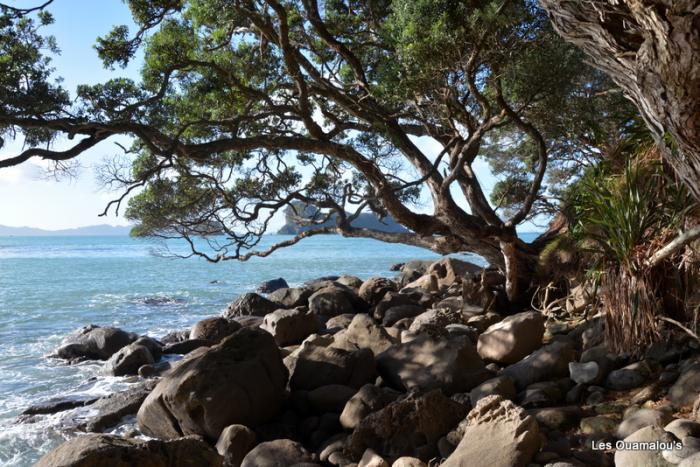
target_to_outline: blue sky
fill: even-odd
[[[120,153],[114,140],[108,140],[82,155],[78,160],[81,166],[78,178],[58,181],[45,178],[44,164],[35,160],[17,167],[0,170],[0,225],[37,227],[47,229],[59,229],[99,224],[125,225],[127,220],[112,213],[107,217],[98,217],[108,201],[116,195],[98,187],[94,174],[94,167],[105,158]],[[116,24],[132,24],[127,6],[120,0],[56,0],[49,9],[57,21],[45,30],[56,37],[61,53],[53,59],[56,74],[64,79],[63,86],[73,94],[77,85],[101,82],[117,75],[125,75],[137,78],[139,65],[136,61],[126,70],[118,69],[114,71],[104,69],[93,47],[96,38],[107,33]],[[484,162],[477,162],[475,169],[488,193],[495,181]],[[0,149],[0,159],[21,151],[21,142],[15,141]],[[439,152],[439,145],[428,140],[423,140],[418,144],[429,154]],[[38,0],[21,0],[8,3],[18,6],[33,6]],[[533,230],[525,225],[522,230]]]

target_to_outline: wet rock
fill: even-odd
[[[511,364],[519,361],[541,346],[544,332],[544,316],[538,312],[530,311],[509,316],[498,323],[492,325],[479,336],[477,350],[483,359],[505,364]]]
[[[541,348],[522,360],[505,368],[502,373],[502,375],[511,377],[514,381],[517,388],[524,388],[533,383],[558,377],[568,375],[568,363],[574,360],[575,351],[571,343],[566,341],[555,341]]]
[[[382,409],[366,416],[353,431],[348,448],[352,455],[359,458],[369,447],[382,456],[391,457],[409,455],[425,460],[429,459],[437,453],[437,441],[465,416],[466,411],[463,406],[442,395],[438,389],[419,396],[410,396],[391,403]]]
[[[199,356],[187,359],[165,375],[144,402],[138,413],[138,425],[146,435],[169,439],[185,434],[198,434],[216,440],[224,428],[232,423],[253,427],[263,423],[277,413],[281,405],[287,379],[287,371],[283,364],[280,352],[271,335],[264,331],[243,328]]]
[[[165,360],[152,364],[148,364],[141,366],[138,370],[138,375],[144,378],[152,378],[160,376],[172,368],[173,364],[169,361]]]
[[[222,465],[222,457],[208,445],[196,437],[188,437],[165,441],[155,440],[145,441],[102,434],[90,434],[70,439],[45,455],[34,465],[38,467],[91,467],[108,466],[113,467],[158,466],[180,467],[203,466],[217,467]]]
[[[351,430],[357,427],[362,420],[371,413],[381,409],[398,398],[400,393],[389,388],[382,388],[372,384],[368,384],[361,387],[359,391],[350,398],[345,405],[340,416],[340,422],[343,428]]]
[[[260,284],[257,289],[257,293],[269,294],[283,288],[288,288],[289,286],[285,279],[280,277],[280,278],[265,281]]]
[[[313,292],[311,289],[305,288],[281,288],[268,295],[269,300],[273,301],[283,308],[295,308],[301,306],[306,306],[308,303],[308,299]]]
[[[275,467],[294,466],[300,464],[313,463],[313,457],[300,443],[287,439],[280,439],[278,440],[264,442],[258,445],[247,454],[241,463],[241,467]]]
[[[64,338],[61,345],[56,351],[56,356],[63,359],[74,361],[88,359],[107,360],[115,353],[138,338],[136,334],[126,332],[120,329],[112,327],[102,327],[94,325],[89,325],[75,331]]]
[[[223,430],[216,443],[216,450],[224,459],[224,465],[227,467],[239,467],[245,457],[253,448],[256,442],[256,436],[254,432],[244,425],[230,425]]]
[[[18,418],[18,422],[32,421],[34,415],[40,415],[53,414],[64,411],[93,404],[99,398],[76,398],[73,396],[68,396],[66,397],[62,397],[54,398],[38,404],[33,405],[22,411]]]
[[[220,317],[212,317],[197,322],[190,331],[189,340],[195,340],[199,339],[208,340],[217,343],[235,332],[241,328],[240,323]]]
[[[135,415],[143,402],[156,385],[156,381],[148,381],[132,388],[111,394],[101,398],[91,405],[91,413],[94,413],[87,422],[79,426],[79,429],[89,432],[103,432],[119,424],[124,417],[131,415]]]
[[[280,309],[266,315],[260,328],[268,332],[274,336],[275,340],[279,346],[286,346],[300,343],[310,335],[319,331],[322,326],[316,315],[307,312],[305,308],[296,308],[292,309]]]
[[[312,390],[322,386],[333,384],[339,384],[358,388],[376,378],[376,366],[372,352],[368,348],[355,351],[349,351],[335,348],[305,345],[297,353],[285,358],[285,364],[289,369],[290,378],[289,385],[292,390]]]
[[[464,336],[450,336],[446,338],[434,338],[424,334],[411,341],[390,348],[377,357],[377,363],[380,374],[389,386],[402,391],[424,391],[439,388],[449,395],[460,392],[467,392],[487,379],[490,375],[469,339]]]
[[[115,376],[136,375],[140,367],[147,364],[151,364],[155,363],[155,359],[148,348],[141,345],[131,344],[124,347],[111,356],[107,362],[105,370],[107,374]]]
[[[468,416],[449,437],[460,439],[455,450],[441,466],[445,467],[501,467],[524,466],[531,462],[541,443],[538,424],[535,419],[510,401],[497,396],[489,396],[480,400]]]
[[[237,317],[246,316],[255,316],[262,317],[271,312],[275,311],[278,307],[278,305],[272,301],[256,293],[245,293],[237,298],[234,302],[229,305],[227,309],[223,314],[223,317],[230,320]]]

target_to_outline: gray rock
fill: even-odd
[[[426,333],[434,335],[446,335],[445,327],[450,324],[464,324],[461,312],[457,311],[452,311],[448,309],[432,309],[415,317],[408,330],[413,333]]]
[[[648,426],[654,426],[662,428],[670,422],[673,418],[670,410],[661,408],[659,409],[640,409],[635,411],[624,419],[618,428],[617,433],[618,438],[623,439],[642,428]]]
[[[115,376],[136,375],[140,367],[147,364],[151,364],[155,363],[155,359],[147,347],[140,345],[131,344],[122,348],[110,357],[106,364],[106,370],[107,374]]]
[[[583,412],[581,408],[577,406],[566,406],[562,407],[548,407],[528,410],[528,414],[534,416],[540,426],[544,426],[551,430],[563,431],[569,428],[579,425]]]
[[[136,334],[126,332],[120,329],[112,327],[102,327],[94,325],[89,325],[75,331],[66,337],[56,352],[56,356],[63,359],[70,360],[92,359],[103,360],[107,360],[115,353],[138,338]]]
[[[668,398],[675,407],[683,407],[692,406],[697,397],[700,392],[700,363],[694,363],[686,368],[669,390],[668,394]]]
[[[672,433],[679,439],[682,439],[688,436],[695,437],[700,437],[700,423],[691,420],[685,419],[675,419],[667,424],[664,428],[665,431]]]
[[[572,343],[565,341],[555,341],[541,348],[522,360],[505,368],[502,373],[502,375],[511,377],[514,381],[517,388],[522,389],[533,383],[558,377],[568,375],[568,363],[574,360],[575,352]]]
[[[289,286],[285,279],[280,277],[280,278],[265,281],[260,284],[257,289],[257,292],[267,294],[269,294],[283,288],[288,288]]]
[[[275,340],[279,346],[286,346],[300,343],[310,335],[319,331],[322,326],[317,316],[307,312],[305,308],[296,308],[292,309],[279,309],[266,315],[260,328],[268,332],[274,336]]]
[[[682,462],[686,459],[694,456],[700,452],[700,438],[688,436],[682,439],[682,446],[679,450],[676,446],[672,446],[662,449],[662,457],[672,464],[678,464]]]
[[[277,304],[258,294],[254,293],[245,293],[237,298],[234,302],[229,305],[227,309],[223,314],[223,318],[231,319],[242,316],[255,316],[262,317],[278,308]]]
[[[600,369],[598,365],[595,361],[582,363],[576,362],[569,362],[569,369],[570,377],[576,384],[594,384],[600,381]]]
[[[647,380],[650,372],[643,362],[637,362],[614,371],[610,372],[605,381],[605,387],[615,390],[626,390],[642,386]]]
[[[670,464],[662,457],[661,450],[641,449],[635,450],[633,449],[619,449],[615,451],[614,459],[616,467],[670,467]],[[653,442],[662,440],[666,437],[663,429],[657,426],[646,426],[628,436],[623,441],[627,443],[644,442]]]
[[[530,311],[509,316],[497,323],[492,325],[479,336],[477,350],[483,359],[505,364],[511,364],[519,361],[524,358],[542,345],[542,337],[544,333],[544,316],[538,312]]]
[[[450,336],[446,338],[436,338],[423,334],[411,341],[390,348],[377,357],[377,363],[380,374],[389,386],[402,391],[411,391],[416,390],[425,391],[439,388],[449,395],[460,392],[467,392],[487,379],[490,375],[469,339],[464,336]]]
[[[89,432],[102,432],[119,424],[122,419],[127,416],[136,414],[141,405],[148,395],[156,385],[156,381],[149,381],[134,387],[123,391],[117,392],[101,398],[91,405],[91,413],[94,413],[87,422],[79,427],[79,428]]]
[[[405,304],[403,305],[396,305],[391,307],[386,310],[383,317],[382,324],[387,327],[392,326],[400,320],[407,318],[413,318],[427,311],[421,306],[413,304]]]
[[[116,467],[153,466],[185,467],[200,466],[217,467],[222,466],[222,458],[208,445],[199,439],[192,437],[179,438],[170,441],[127,439],[111,435],[99,434],[89,434],[70,439],[45,455],[34,465],[38,467],[99,467],[103,466]]]
[[[254,427],[272,418],[281,406],[287,379],[287,371],[283,364],[280,352],[271,335],[264,331],[243,328],[200,355],[186,359],[163,377],[141,406],[137,417],[140,430],[149,436],[170,439],[186,434],[197,434],[216,440],[227,425],[238,424]]]

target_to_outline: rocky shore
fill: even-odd
[[[440,465],[448,467],[513,466],[700,466],[700,425],[699,421],[700,357],[697,342],[682,334],[673,335],[638,358],[610,354],[604,345],[601,317],[588,315],[573,296],[568,319],[555,319],[532,310],[506,310],[502,305],[502,276],[450,257],[431,263],[415,261],[393,267],[400,272],[396,279],[343,276],[320,279],[292,289],[281,279],[262,285],[259,293],[242,294],[222,313],[158,340],[110,327],[87,326],[67,336],[54,356],[68,361],[103,360],[106,374],[133,378],[132,388],[103,398],[79,401],[59,399],[28,408],[17,423],[31,423],[35,418],[79,407],[89,407],[91,416],[69,428],[78,434],[43,457],[37,466],[222,466],[265,467],[302,466],[416,467]],[[135,414],[138,428],[119,436],[103,433]]]

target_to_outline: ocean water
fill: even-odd
[[[34,423],[17,423],[17,416],[28,406],[59,396],[69,396],[77,399],[105,395],[133,384],[131,379],[102,376],[102,362],[71,365],[46,357],[55,349],[66,334],[86,324],[109,325],[158,338],[170,331],[186,328],[202,318],[219,314],[238,294],[254,290],[264,280],[283,277],[293,286],[324,275],[352,274],[364,278],[377,275],[392,276],[397,274],[388,270],[392,264],[413,259],[429,259],[438,257],[427,250],[364,239],[347,239],[336,236],[320,236],[307,239],[295,246],[277,251],[267,258],[254,258],[244,263],[230,261],[213,265],[200,258],[181,259],[163,256],[160,242],[124,237],[0,237],[0,465],[29,466],[43,454],[76,433],[62,428],[64,419],[90,416],[89,406],[50,416],[40,416]],[[268,235],[263,242],[268,245],[282,238]],[[457,255],[476,262],[481,259],[468,255]],[[174,244],[170,248],[177,253],[179,246]]]

